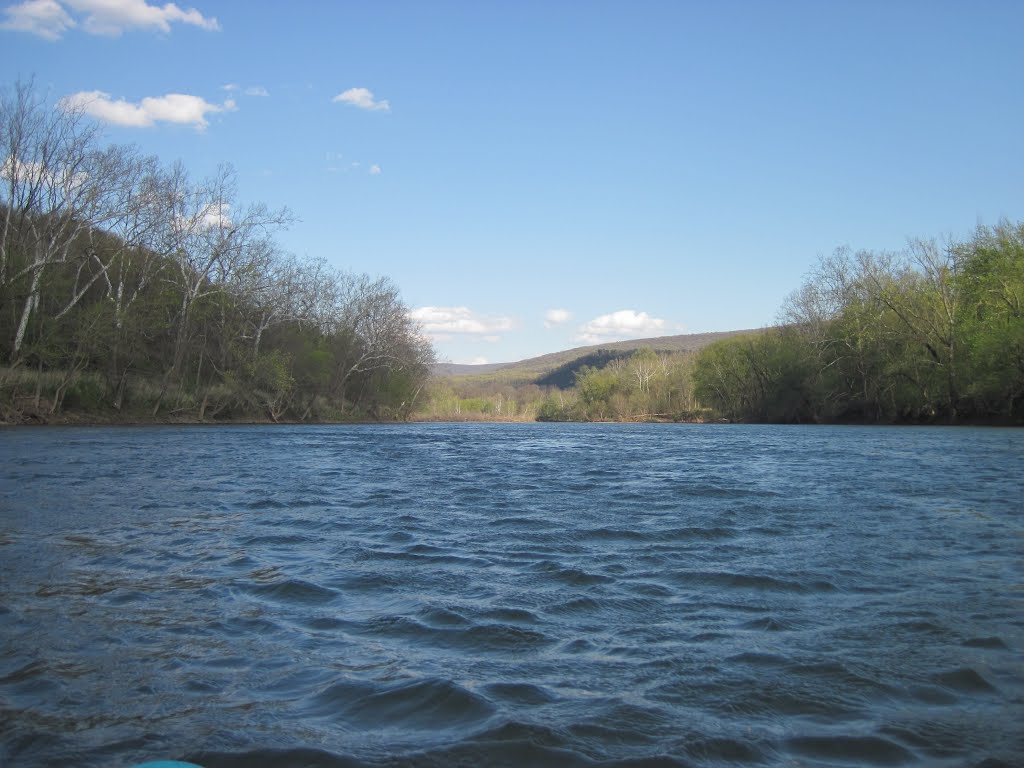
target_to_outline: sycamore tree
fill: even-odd
[[[54,315],[66,313],[84,296],[86,291],[109,267],[94,250],[77,247],[89,234],[112,214],[105,208],[110,198],[103,193],[112,182],[111,172],[122,160],[98,150],[98,129],[77,109],[54,110],[35,93],[32,82],[17,82],[11,91],[0,93],[0,255],[0,293],[3,299],[4,344],[12,365],[20,362],[28,328],[44,302],[52,302]],[[82,278],[75,281],[70,291],[56,295],[53,277],[62,265]]]

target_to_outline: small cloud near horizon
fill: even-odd
[[[552,328],[560,326],[570,321],[572,317],[572,313],[564,309],[557,308],[548,310],[545,314],[544,328]]]
[[[332,101],[336,103],[342,103],[369,111],[377,111],[390,112],[390,107],[389,101],[384,99],[380,100],[376,99],[372,91],[366,88],[358,87],[351,88],[333,97]]]
[[[670,332],[683,330],[682,326],[670,324],[663,319],[655,318],[645,312],[626,309],[599,316],[580,327],[576,340],[592,344],[613,340],[665,335]]]
[[[435,307],[427,306],[414,309],[409,312],[410,318],[417,322],[426,336],[436,341],[449,338],[453,334],[476,336],[485,341],[493,343],[500,341],[500,333],[513,329],[515,324],[512,318],[501,316],[488,316],[477,313],[465,306],[453,307]]]

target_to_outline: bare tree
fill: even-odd
[[[269,328],[289,322],[306,325],[322,333],[330,333],[340,318],[338,303],[340,277],[326,266],[323,260],[302,259],[279,249],[273,241],[267,240],[261,252],[254,249],[254,259],[245,269],[235,270],[230,276],[230,287],[247,309],[245,321],[246,337],[251,343],[253,354],[259,354],[263,335]]]
[[[336,365],[335,390],[343,402],[350,382],[356,375],[385,370],[395,372],[426,365],[433,357],[433,351],[429,343],[420,335],[418,327],[410,317],[407,306],[402,302],[397,287],[387,278],[372,279],[365,275],[341,275],[340,316],[334,335],[336,340]]]
[[[36,95],[31,81],[15,83],[13,93],[0,95],[0,202],[4,219],[0,228],[0,288],[10,301],[20,300],[21,307],[11,343],[11,362],[18,362],[30,318],[40,305],[48,273],[55,264],[69,262],[75,242],[106,218],[104,190],[109,183],[108,156],[96,150],[98,127],[84,120],[83,112],[73,109],[53,110]],[[61,311],[66,311],[85,294],[78,284]],[[96,259],[95,254],[86,254],[84,261]],[[99,263],[100,275],[109,265]]]
[[[180,373],[190,338],[193,311],[201,299],[225,288],[234,280],[243,280],[242,276],[246,271],[259,270],[264,264],[272,235],[291,221],[291,214],[285,209],[271,212],[265,205],[259,204],[237,209],[236,174],[231,166],[221,166],[213,177],[197,187],[180,189],[172,202],[173,214],[174,240],[181,245],[171,254],[174,266],[173,282],[180,294],[180,300],[173,359],[167,377]]]
[[[642,393],[650,393],[651,381],[661,368],[657,354],[650,347],[644,347],[633,353],[629,359],[629,369],[637,384],[638,390]]]

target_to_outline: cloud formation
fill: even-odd
[[[230,98],[220,105],[211,103],[198,96],[183,94],[169,94],[159,97],[145,97],[138,104],[122,99],[113,99],[110,94],[100,91],[87,91],[73,94],[63,98],[60,102],[60,107],[67,111],[79,110],[102,121],[116,125],[132,127],[151,127],[159,122],[192,125],[201,132],[208,126],[206,115],[236,110],[236,103]]]
[[[474,312],[467,307],[433,307],[427,306],[412,310],[409,315],[414,321],[420,324],[424,333],[435,340],[440,340],[453,334],[474,335],[490,342],[500,341],[499,333],[510,330],[515,326],[512,318],[500,316],[485,316]]]
[[[383,172],[380,166],[376,164],[372,164],[368,172],[372,175],[379,175]]]
[[[217,18],[205,16],[194,8],[183,9],[173,3],[153,6],[144,0],[37,0],[26,0],[4,9],[5,20],[0,23],[0,29],[28,32],[50,41],[57,41],[68,30],[79,26],[89,34],[117,37],[127,30],[136,28],[151,29],[169,33],[173,23],[189,24],[212,32],[220,29]],[[78,18],[73,17],[69,11],[74,12]]]
[[[587,343],[599,343],[610,340],[662,335],[671,330],[678,330],[678,326],[671,326],[665,320],[652,317],[645,312],[637,312],[631,309],[626,309],[597,317],[582,326],[576,338]]]
[[[548,310],[545,314],[544,326],[547,328],[552,328],[563,325],[571,319],[572,315],[568,310],[556,308]]]
[[[64,0],[66,4],[76,11],[85,15],[84,30],[92,34],[114,36],[120,36],[126,29],[137,28],[154,28],[165,33],[170,32],[172,23],[183,23],[211,31],[219,30],[219,24],[216,18],[203,16],[201,12],[193,8],[183,10],[173,3],[168,3],[162,6],[151,5],[144,0]]]
[[[229,228],[232,224],[229,213],[231,205],[225,203],[211,203],[202,210],[199,215],[197,220],[197,224],[200,229],[206,230],[224,228]]]
[[[51,190],[60,190],[66,193],[74,192],[89,180],[88,174],[81,172],[75,172],[65,167],[52,169],[46,164],[33,161],[20,160],[16,155],[9,155],[0,166],[0,178],[20,184],[34,185],[41,185]]]
[[[338,103],[344,103],[362,109],[370,111],[390,111],[390,105],[388,100],[377,100],[369,89],[358,87],[360,88],[351,88],[333,97],[332,101]]]
[[[4,9],[4,19],[0,24],[0,29],[15,31],[28,32],[51,42],[60,39],[67,30],[76,26],[76,22],[56,0],[25,0],[27,1]]]

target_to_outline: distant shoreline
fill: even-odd
[[[693,420],[651,419],[623,419],[546,421],[522,418],[495,418],[431,419],[413,417],[404,421],[392,420],[357,419],[328,421],[244,418],[220,420],[202,420],[184,415],[152,418],[129,416],[86,414],[78,412],[63,412],[58,414],[24,416],[20,421],[0,420],[0,428],[94,427],[194,427],[265,426],[324,426],[430,424],[684,424],[719,425],[800,426],[808,427],[825,426],[932,427],[973,427],[1020,428],[1024,425],[1002,422],[995,420],[976,420],[953,423],[929,422],[867,422],[847,421],[843,422],[797,423],[755,421],[732,421],[725,419]]]

